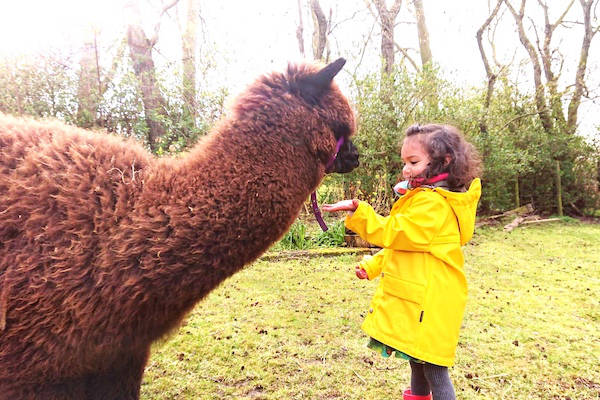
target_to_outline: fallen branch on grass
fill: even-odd
[[[511,231],[515,228],[522,222],[524,221],[524,218],[520,216],[518,216],[510,223],[504,226],[504,231],[510,232]]]
[[[549,219],[545,219],[527,220],[523,221],[522,224],[529,224],[547,222],[555,221],[559,221],[562,219],[560,218],[547,218]]]
[[[368,384],[367,383],[364,378],[359,375],[356,371],[355,372],[353,368],[352,371],[364,384]]]
[[[533,213],[534,209],[531,203],[523,206],[498,214],[482,218],[476,223],[476,227],[498,223],[498,219],[505,217],[512,216],[510,215],[524,216]]]
[[[558,218],[537,219],[539,217],[535,216],[534,217],[535,219],[531,219],[527,220],[526,218],[520,216],[515,218],[512,222],[504,226],[504,230],[508,232],[512,230],[518,226],[522,224],[531,224],[538,223],[555,221],[559,221],[561,219],[559,218]]]

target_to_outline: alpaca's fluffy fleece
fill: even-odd
[[[138,399],[139,387],[152,342],[175,327],[193,305],[226,278],[257,257],[285,233],[297,215],[305,199],[320,183],[339,136],[351,137],[356,125],[349,103],[331,80],[341,66],[339,61],[323,68],[311,65],[290,66],[287,72],[261,77],[238,97],[227,117],[187,155],[174,159],[156,159],[138,144],[52,122],[39,122],[0,115],[0,399]],[[358,164],[356,150],[349,140],[335,167],[339,171],[349,171]]]

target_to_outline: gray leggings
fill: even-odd
[[[455,400],[455,394],[453,386],[449,376],[447,367],[439,366],[427,363],[417,363],[410,360],[411,372],[411,391],[413,395],[427,395],[431,392],[434,400]]]

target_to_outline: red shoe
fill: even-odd
[[[432,400],[431,394],[427,395],[414,395],[412,394],[410,389],[408,389],[404,391],[403,395],[403,399],[406,400]]]

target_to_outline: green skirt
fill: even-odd
[[[417,359],[406,354],[375,339],[371,338],[367,346],[367,347],[376,351],[381,354],[384,358],[390,357],[394,352],[396,358],[400,358],[415,362],[424,364],[425,362]]]

